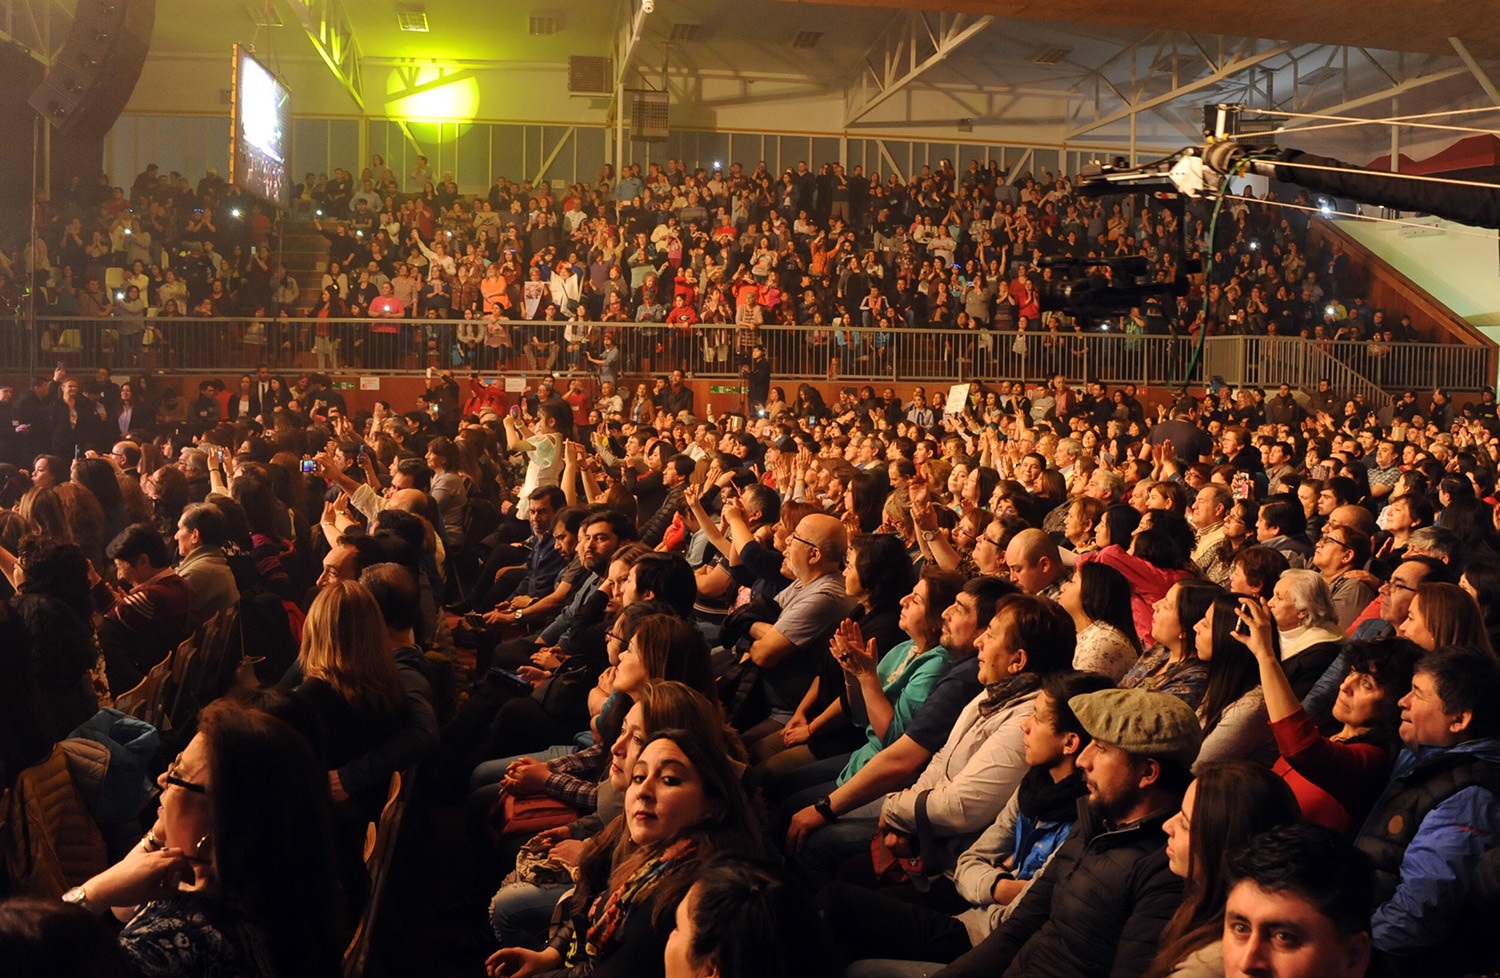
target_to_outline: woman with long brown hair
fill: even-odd
[[[1282,779],[1261,765],[1240,761],[1204,764],[1185,793],[1180,811],[1162,826],[1166,836],[1169,871],[1185,880],[1183,901],[1161,934],[1157,956],[1145,973],[1148,978],[1208,978],[1223,975],[1221,942],[1225,905],[1230,887],[1224,859],[1264,830],[1299,820],[1299,810],[1291,790]]]
[[[595,841],[581,859],[574,897],[570,905],[571,926],[557,933],[544,951],[507,947],[492,954],[485,964],[489,975],[521,977],[564,968],[570,974],[592,973],[605,966],[614,974],[643,975],[661,974],[663,951],[672,916],[706,860],[721,855],[760,856],[763,844],[759,825],[721,736],[679,729],[654,732],[630,767],[623,812]]]

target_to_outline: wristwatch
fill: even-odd
[[[516,622],[520,622],[523,618],[523,612],[520,608],[513,611],[513,620]]]
[[[923,530],[920,535],[922,540],[925,542],[931,542],[937,535],[937,531],[932,529]]]
[[[93,912],[95,908],[89,903],[84,889],[80,886],[75,886],[65,892],[60,898],[63,902],[70,905],[79,907],[86,911]]]
[[[836,821],[838,816],[832,809],[831,802],[829,796],[825,795],[818,798],[813,804],[814,810],[824,819],[825,823],[832,823]]]

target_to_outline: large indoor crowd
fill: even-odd
[[[715,412],[677,370],[631,389],[539,375],[522,391],[433,371],[417,404],[350,400],[320,372],[288,382],[265,365],[228,390],[206,381],[196,400],[169,406],[149,377],[58,371],[20,392],[0,386],[0,673],[0,772],[6,805],[9,903],[0,904],[0,956],[44,974],[330,976],[364,920],[390,973],[431,973],[446,952],[504,978],[554,972],[635,975],[1461,976],[1495,971],[1493,866],[1500,818],[1500,534],[1496,500],[1500,441],[1494,394],[1458,408],[1440,391],[1373,406],[1331,390],[1214,391],[1157,403],[1133,386],[977,384],[954,391],[849,389],[831,405],[806,383],[789,398],[758,370],[744,403]],[[380,916],[364,858],[367,829],[404,798],[407,871],[393,875]]]
[[[378,157],[360,174],[307,175],[292,201],[328,242],[314,305],[279,257],[287,248],[269,211],[210,174],[197,184],[150,166],[128,189],[77,181],[36,205],[37,236],[0,260],[7,309],[36,297],[57,368],[0,394],[0,775],[6,831],[0,957],[21,974],[328,976],[372,946],[372,972],[704,976],[1459,976],[1500,970],[1485,924],[1495,913],[1500,805],[1500,424],[1493,392],[1460,406],[1439,389],[1372,404],[1322,384],[1166,397],[1071,368],[1074,321],[1041,304],[1047,285],[1106,258],[1143,259],[1145,280],[1192,279],[1183,296],[1150,298],[1115,321],[1127,336],[1233,333],[1367,341],[1364,356],[1417,334],[1367,305],[1345,254],[1307,248],[1309,201],[1233,196],[1218,216],[1078,195],[1067,178],[942,160],[903,179],[841,168],[631,166],[561,190],[501,178],[472,196],[421,160],[400,178]],[[775,387],[776,368],[847,373],[900,330],[969,329],[980,382],[929,389]],[[330,372],[430,367],[413,404],[344,393]],[[246,369],[182,393],[151,368],[223,365],[239,346]],[[687,377],[724,365],[746,381],[715,407]],[[369,847],[409,809],[389,879]],[[799,362],[765,340],[775,324],[807,326]],[[173,318],[226,320],[207,346]]]

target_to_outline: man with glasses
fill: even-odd
[[[1312,564],[1319,572],[1329,587],[1341,630],[1346,630],[1374,597],[1374,591],[1358,572],[1362,570],[1370,555],[1370,540],[1350,527],[1330,524],[1319,539],[1312,555]]]
[[[124,440],[114,444],[109,454],[116,464],[126,475],[136,479],[140,479],[139,466],[141,459],[141,449],[135,442]]]
[[[1355,625],[1351,638],[1358,640],[1392,637],[1407,617],[1412,599],[1419,584],[1429,582],[1451,582],[1451,572],[1442,561],[1426,556],[1410,556],[1401,562],[1380,586],[1376,616]]]

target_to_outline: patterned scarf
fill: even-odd
[[[979,704],[979,714],[984,717],[990,716],[1014,700],[1041,689],[1041,678],[1036,674],[1028,671],[1016,674],[998,682],[986,685],[984,694]]]
[[[589,916],[593,921],[586,932],[582,950],[590,958],[596,960],[613,949],[621,939],[621,934],[630,914],[648,895],[653,883],[661,877],[695,856],[695,844],[691,838],[682,838],[673,843],[656,859],[645,864],[629,877],[622,886],[606,895],[596,898],[590,908]],[[579,942],[576,936],[567,958],[567,964],[570,968],[577,963]]]

